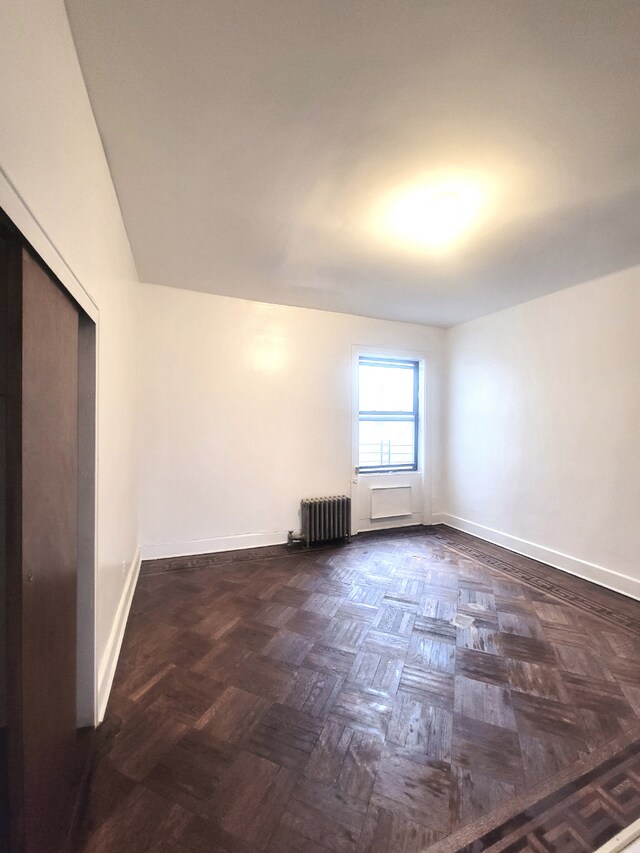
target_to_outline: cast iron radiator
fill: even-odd
[[[333,496],[324,498],[302,499],[301,504],[301,524],[302,538],[307,546],[339,539],[350,539],[351,521],[351,499],[346,496]]]

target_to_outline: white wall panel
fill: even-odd
[[[448,495],[446,520],[462,528],[640,597],[640,526],[637,519],[640,508],[640,266],[593,282],[589,282],[454,328],[448,332]]]
[[[298,527],[300,498],[350,493],[352,470],[352,441],[353,345],[430,352],[434,375],[427,404],[432,408],[433,500],[440,507],[440,381],[444,330],[306,309],[277,306],[164,287],[142,285],[140,292],[141,430],[141,516],[143,557],[212,551],[285,541],[288,529]]]
[[[412,516],[412,486],[391,486],[389,487],[375,487],[370,490],[371,500],[370,519],[375,520]]]

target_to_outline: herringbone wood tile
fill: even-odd
[[[410,532],[358,539],[352,546],[299,553],[257,548],[252,554],[187,558],[151,566],[157,573],[143,572],[135,596],[105,724],[101,731],[79,850],[131,853],[146,850],[315,853],[334,851],[419,853],[532,791],[640,727],[640,634],[629,602],[504,551],[455,534]],[[586,849],[636,812],[635,776],[608,779],[598,796],[574,809],[571,825],[549,818],[531,842],[523,836],[513,849]]]

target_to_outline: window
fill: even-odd
[[[419,365],[417,361],[389,358],[360,356],[359,364],[359,472],[417,471],[418,451],[418,387]]]

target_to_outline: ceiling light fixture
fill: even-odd
[[[388,196],[380,212],[377,231],[383,231],[394,241],[435,252],[445,251],[457,245],[469,232],[476,223],[484,205],[483,190],[477,182],[451,179],[407,187]]]

